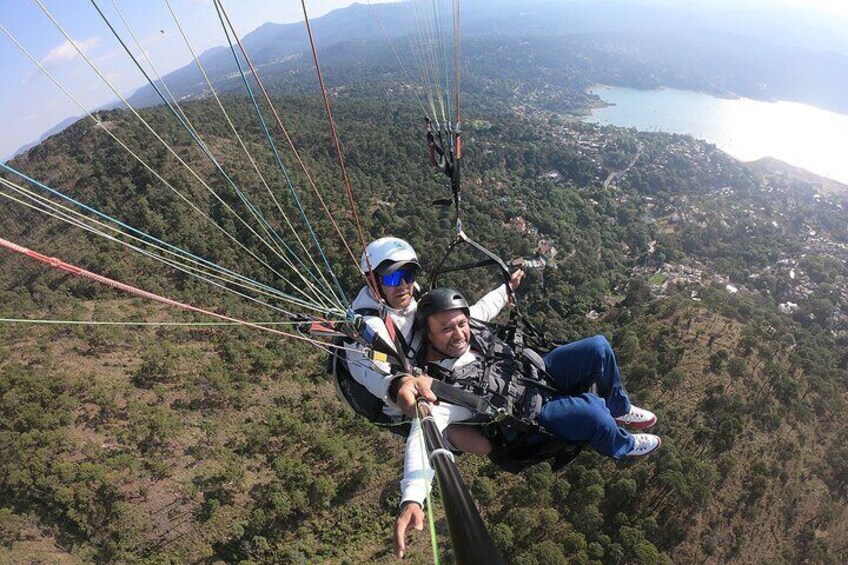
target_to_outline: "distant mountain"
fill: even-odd
[[[586,1],[525,3],[512,0],[498,0],[493,2],[471,1],[462,6],[463,49],[474,39],[496,38],[509,51],[525,51],[527,57],[556,57],[550,63],[555,72],[578,74],[569,86],[582,88],[584,80],[641,88],[676,87],[723,95],[732,94],[759,99],[783,99],[808,103],[848,114],[848,42],[833,30],[834,22],[801,10],[769,6],[745,11],[716,7],[659,5],[654,2],[590,2]],[[367,5],[355,4],[315,20],[312,28],[325,65],[369,58],[371,66],[396,64],[383,35],[384,29],[406,62],[413,66],[404,37],[411,26],[402,4]],[[289,75],[312,68],[303,24],[268,24],[243,37],[254,64],[262,68],[263,76],[289,73],[277,86],[285,92],[307,85],[314,86],[314,78]],[[226,91],[241,86],[230,49],[216,47],[199,57],[215,86]],[[206,96],[208,89],[193,63],[164,77],[170,88],[180,99]],[[161,103],[150,86],[139,89],[129,100],[135,105],[144,106]],[[482,61],[489,79],[499,79],[500,61]],[[476,70],[478,61],[469,61],[467,51],[462,51],[471,72]],[[529,52],[521,46],[526,42],[542,42]]]
[[[266,23],[244,37],[243,42],[254,64],[260,67],[285,61],[290,57],[301,54],[308,48],[308,39],[305,27],[302,22],[291,24],[280,24]],[[334,11],[311,22],[316,43],[322,49],[350,40],[377,37],[381,32],[379,23],[367,5],[355,4],[347,8]],[[197,97],[207,94],[208,87],[193,63],[163,77],[177,97]],[[234,76],[238,69],[233,61],[233,55],[228,47],[216,47],[204,53],[198,58],[215,86]],[[374,8],[386,28],[392,30],[402,29],[401,13],[393,7],[375,4]],[[162,102],[151,86],[145,86],[128,98],[131,104],[141,106],[155,105]]]
[[[81,118],[81,116],[74,116],[66,119],[57,124],[40,136],[38,140],[27,144],[15,150],[9,158],[10,159],[38,145],[50,137],[61,132]]]

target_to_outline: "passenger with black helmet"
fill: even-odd
[[[615,459],[643,456],[655,451],[661,444],[659,436],[646,433],[631,434],[621,426],[644,429],[654,425],[657,419],[653,413],[632,405],[622,384],[616,359],[608,341],[600,335],[557,347],[543,357],[525,348],[514,348],[499,339],[486,326],[476,322],[465,298],[459,291],[439,287],[423,295],[417,305],[416,323],[425,338],[417,363],[427,374],[423,376],[405,378],[397,390],[397,403],[406,414],[413,415],[418,397],[441,397],[442,401],[428,409],[440,430],[456,428],[456,422],[475,421],[479,426],[464,426],[489,442],[488,449],[496,452],[522,440],[524,435],[542,433],[565,442],[586,443],[600,453]],[[420,428],[414,427],[407,441],[401,513],[395,525],[396,550],[402,556],[405,534],[409,527],[423,525],[423,505],[432,477],[428,459],[421,451]],[[596,393],[587,392],[594,385]]]
[[[418,288],[415,282],[420,269],[417,253],[407,241],[394,237],[383,237],[371,242],[362,254],[360,268],[364,276],[370,283],[363,287],[351,305],[353,311],[363,316],[365,322],[388,343],[401,348],[407,356],[414,356],[413,331],[417,306],[416,296]],[[382,400],[385,405],[383,412],[390,417],[399,419],[401,414],[390,397],[389,390],[393,382],[396,388],[400,383],[400,378],[387,363],[372,360],[357,352],[347,351],[347,367],[354,380],[365,387],[371,394]],[[509,301],[506,286],[501,285],[472,306],[470,312],[475,318],[486,321],[493,319]],[[524,273],[518,270],[513,276],[511,284],[514,290],[518,285]]]

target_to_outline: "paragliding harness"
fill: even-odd
[[[558,439],[535,421],[547,399],[564,394],[556,389],[541,356],[533,350],[523,346],[520,325],[514,324],[510,327],[490,325],[471,319],[472,347],[482,358],[453,371],[434,363],[421,363],[426,373],[433,378],[432,390],[439,399],[469,409],[474,416],[472,422],[480,425],[483,433],[494,445],[489,457],[494,463],[508,472],[517,473],[529,466],[544,461],[550,461],[552,469],[556,471],[571,462],[582,449],[582,445]],[[510,345],[497,336],[497,332],[507,329],[516,337]]]
[[[401,363],[400,355],[407,356],[408,346],[388,315],[375,308],[359,308],[351,312],[355,317],[354,324],[341,324],[336,328],[344,334],[335,337],[333,343],[339,346],[355,342],[363,346],[363,357],[370,357],[368,352],[382,354],[395,372],[404,372],[404,367]],[[393,417],[384,412],[385,404],[365,387],[354,379],[349,370],[345,350],[333,347],[327,361],[327,373],[331,376],[338,398],[354,412],[378,426],[386,428],[393,433],[404,436],[409,434],[409,420],[400,415]],[[370,329],[363,319],[367,316],[377,316],[384,320],[394,343],[393,348]]]
[[[560,440],[535,422],[545,400],[561,393],[553,386],[542,359],[535,351],[523,346],[523,331],[516,317],[507,325],[488,324],[471,319],[475,349],[483,354],[482,363],[473,363],[454,372],[435,364],[422,362],[424,347],[419,350],[416,364],[433,378],[432,391],[440,400],[470,409],[474,417],[470,423],[480,425],[483,433],[494,445],[489,457],[499,468],[511,473],[518,473],[539,462],[549,461],[553,471],[561,469],[578,455],[584,445]],[[344,350],[335,348],[328,357],[327,371],[332,378],[337,395],[351,410],[374,424],[404,437],[409,434],[410,421],[402,416],[392,417],[384,412],[385,404],[354,379],[349,370]],[[364,346],[363,353],[367,358],[369,348],[390,358],[393,372],[402,372],[396,351],[410,352],[402,337],[396,339],[394,349],[381,339],[369,341],[362,339],[363,331],[357,340],[344,325],[335,327],[340,334],[333,341],[339,346],[354,340]],[[366,327],[363,316],[381,316],[380,310],[364,308],[355,311],[358,327]]]
[[[428,145],[431,163],[448,177],[453,198],[434,200],[433,205],[447,207],[455,205],[456,235],[429,275],[431,288],[437,287],[440,276],[450,272],[495,266],[503,277],[509,300],[514,306],[508,324],[499,326],[472,320],[477,349],[484,353],[483,368],[476,364],[471,374],[454,374],[437,365],[428,364],[424,369],[434,378],[433,391],[438,398],[471,409],[483,426],[483,430],[494,446],[489,458],[502,469],[515,473],[540,461],[552,461],[552,468],[560,469],[574,459],[584,445],[562,441],[534,422],[544,398],[559,394],[545,368],[544,361],[534,349],[547,352],[557,346],[545,334],[536,328],[522,315],[511,286],[511,271],[499,256],[468,236],[464,231],[461,217],[462,197],[460,178],[461,139],[458,123],[455,129],[443,133],[426,118]],[[448,258],[463,244],[484,258],[470,263],[447,265]],[[501,391],[490,391],[489,384],[500,380]],[[520,389],[524,392],[521,406],[514,407]],[[445,137],[454,142],[446,145]]]
[[[521,315],[512,290],[510,269],[500,257],[466,235],[460,217],[461,199],[459,158],[461,154],[461,140],[457,129],[452,135],[453,144],[447,148],[441,133],[433,129],[431,121],[427,119],[427,140],[432,164],[450,178],[453,199],[435,200],[433,205],[456,206],[456,236],[430,274],[431,289],[436,286],[440,275],[450,272],[490,266],[496,266],[503,276],[510,302],[515,305],[508,324],[500,326],[473,320],[477,350],[484,352],[483,368],[475,363],[475,375],[454,373],[432,363],[424,366],[433,379],[433,392],[439,399],[470,409],[494,448],[489,457],[497,465],[508,472],[517,473],[538,462],[551,461],[554,471],[574,460],[584,445],[559,440],[534,421],[544,400],[558,394],[539,354],[525,346],[525,342],[540,350],[551,350],[555,345]],[[334,345],[360,343],[364,353],[377,352],[390,359],[393,372],[410,372],[410,348],[385,312],[370,307],[348,312],[354,320],[337,324]],[[392,418],[383,411],[385,404],[351,376],[344,351],[336,348],[330,354],[327,367],[339,398],[355,412],[377,425],[404,436],[409,433],[409,421],[400,416]],[[445,266],[446,259],[462,244],[467,245],[486,259],[469,264]],[[392,348],[364,322],[364,316],[377,316],[383,319],[394,343]],[[503,385],[496,393],[488,390],[488,381],[493,377]],[[515,402],[520,396],[521,404],[516,410]],[[423,346],[417,353],[423,355]]]

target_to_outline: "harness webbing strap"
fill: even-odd
[[[450,385],[439,380],[434,379],[431,385],[431,390],[436,397],[446,402],[470,409],[477,414],[486,416],[488,419],[495,416],[499,413],[486,398],[472,392],[464,390],[458,387]]]
[[[484,369],[478,382],[478,386],[482,390],[486,390],[490,375],[491,375],[491,371],[495,361],[495,356],[492,354],[495,347],[494,341],[490,339],[489,343],[482,343],[480,339],[476,342],[483,347],[484,361]]]
[[[402,368],[405,373],[411,373],[411,366],[407,354],[408,347],[401,333],[397,328],[391,316],[386,312],[382,317],[388,333],[392,339],[397,353],[397,358],[400,362]]]
[[[405,360],[403,349],[399,350],[397,342],[389,343],[363,320],[365,316],[377,316],[382,318],[379,310],[371,308],[359,308],[351,312],[357,316],[352,323],[348,322],[339,323],[335,325],[336,330],[342,333],[348,340],[352,341],[394,360],[396,366],[403,367]],[[386,361],[375,356],[374,360]]]

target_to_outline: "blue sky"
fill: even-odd
[[[4,160],[20,147],[37,139],[46,131],[69,117],[83,115],[82,110],[53,84],[13,43],[4,33],[0,32],[0,57],[5,79],[0,86],[0,118],[5,130],[0,139],[0,160]],[[79,56],[41,9],[36,0],[1,0],[0,24],[18,39],[86,108],[93,109],[117,98]],[[89,56],[121,93],[130,94],[145,82],[113,37],[89,0],[40,0],[80,48]],[[189,63],[191,59],[168,10],[165,0],[95,0],[124,37],[128,35],[114,6],[118,7],[160,73],[164,74]],[[224,5],[241,36],[266,22],[288,23],[302,20],[300,0],[224,0]],[[211,0],[169,0],[197,53],[225,42]],[[848,18],[848,0],[782,0],[782,2],[825,11]],[[352,0],[307,0],[310,17],[318,17],[334,9],[352,4]],[[733,4],[760,3],[764,0],[737,0]],[[727,0],[690,0],[721,3]],[[389,0],[371,0],[376,3]]]
[[[0,31],[0,59],[5,77],[0,88],[0,119],[6,132],[0,138],[0,160],[4,160],[21,146],[32,141],[64,119],[84,113],[30,61],[4,32]],[[86,107],[92,109],[117,98],[90,68],[47,16],[35,0],[3,0],[0,10],[0,23]],[[127,95],[146,82],[133,65],[98,14],[90,0],[41,0],[45,8],[120,92]],[[134,50],[131,38],[122,24],[121,13],[161,75],[190,63],[191,56],[182,39],[164,0],[96,0],[97,4]],[[224,0],[223,4],[240,35],[244,35],[265,22],[288,23],[303,20],[300,2],[296,0]],[[199,53],[225,41],[211,0],[169,0],[195,50]],[[307,0],[310,18],[318,17],[333,9],[351,4],[353,0]]]

